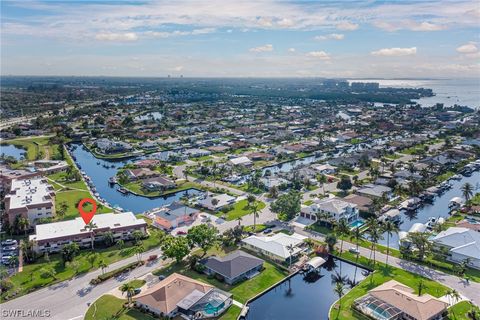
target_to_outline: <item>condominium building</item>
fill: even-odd
[[[36,177],[36,178],[17,180],[12,180],[11,183],[10,191],[5,197],[5,210],[9,223],[13,224],[17,216],[21,216],[28,219],[30,225],[35,225],[38,219],[44,218],[53,217],[55,213],[55,195],[54,188],[49,184],[45,178]]]
[[[106,232],[112,232],[115,240],[128,240],[133,238],[133,233],[136,229],[143,234],[147,234],[147,223],[142,219],[138,218],[131,212],[116,214],[115,213],[99,214],[95,215],[91,222],[95,226],[92,231],[86,228],[84,220],[80,217],[73,220],[37,225],[35,228],[35,234],[30,236],[29,239],[35,242],[34,249],[37,253],[52,252],[58,252],[62,249],[64,245],[75,242],[82,248],[91,247],[92,237],[94,242],[102,241]]]

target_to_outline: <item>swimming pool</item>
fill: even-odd
[[[357,228],[362,226],[363,224],[364,226],[364,221],[362,220],[357,220],[353,222],[350,225],[351,228]]]

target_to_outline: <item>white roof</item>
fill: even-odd
[[[38,204],[42,204],[52,202],[51,197],[54,193],[54,189],[51,185],[47,183],[46,179],[42,178],[34,178],[36,179],[13,180],[11,184],[11,194],[6,195],[5,197],[10,199],[9,205],[9,209],[13,209],[22,208],[29,206]]]
[[[414,223],[409,230],[409,233],[421,232],[425,232],[427,226],[421,223]]]
[[[459,204],[463,204],[464,202],[464,200],[462,198],[458,197],[454,197],[449,201],[451,202],[455,202]]]
[[[357,205],[343,200],[335,197],[336,198],[331,198],[323,199],[321,200],[317,203],[312,204],[310,207],[315,208],[318,210],[322,210],[328,212],[337,214],[341,214],[346,208],[355,208],[358,206]]]
[[[451,227],[446,230],[441,232],[433,238],[432,237],[432,242],[446,246],[451,248],[450,251],[474,258],[479,259],[480,255],[480,233],[473,230],[467,228],[457,227]]]
[[[205,198],[198,200],[198,204],[204,207],[210,208],[211,207],[220,208],[228,204],[229,204],[236,199],[236,198],[227,194],[219,194],[215,195],[210,193],[208,193]],[[214,200],[215,198],[218,202],[216,206],[215,207],[212,203],[213,198]]]
[[[314,268],[317,268],[323,265],[326,261],[326,260],[321,257],[315,257],[313,258],[306,263]]]
[[[36,240],[36,241],[81,234],[84,233],[88,233],[89,231],[85,229],[85,223],[81,217],[72,220],[36,225],[36,230],[35,234],[30,236],[30,240]],[[99,214],[93,217],[92,222],[99,228],[116,228],[139,225],[145,224],[144,219],[139,219],[131,212],[126,212],[117,214],[113,213]]]
[[[238,157],[236,158],[230,159],[230,162],[235,165],[243,164],[247,164],[252,162],[251,161],[248,157],[244,156],[240,157]]]
[[[289,235],[282,233],[278,233],[272,236],[251,236],[241,241],[245,243],[260,249],[271,253],[274,255],[284,258],[284,259],[289,258],[291,254],[287,248],[288,246],[292,245],[294,248],[293,255],[294,255],[302,250],[296,246],[300,244],[308,238],[296,233]]]

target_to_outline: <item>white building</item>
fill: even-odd
[[[240,156],[242,157],[233,158],[229,160],[229,162],[230,164],[235,166],[238,165],[245,166],[249,166],[253,164],[251,160],[248,157],[244,156]]]
[[[132,238],[132,234],[136,229],[146,235],[147,223],[142,219],[137,218],[134,214],[130,212],[115,214],[116,213],[98,214],[94,216],[91,222],[96,226],[93,230],[93,234],[89,229],[85,229],[85,223],[81,217],[71,220],[45,224],[35,226],[35,234],[30,236],[29,239],[35,241],[34,250],[39,253],[48,252],[59,252],[64,245],[75,242],[82,248],[91,247],[92,235],[95,241],[102,241],[104,232],[112,232],[115,240],[128,240]]]
[[[320,220],[318,216],[325,215],[337,221],[337,222],[342,219],[346,219],[349,224],[359,219],[359,211],[356,204],[344,201],[338,198],[329,198],[327,199],[323,199],[309,206],[301,208],[300,216],[315,221]]]
[[[473,268],[480,269],[480,233],[471,229],[458,227],[451,227],[448,229],[441,232],[430,240],[438,248],[444,248],[448,249],[449,253],[447,260],[457,263],[461,263],[467,259],[470,261],[469,266]]]
[[[5,209],[10,224],[13,224],[17,216],[22,216],[27,219],[31,225],[34,225],[38,219],[44,218],[53,217],[55,213],[55,195],[54,188],[43,178],[37,177],[37,178],[18,180],[13,180],[11,183],[10,193],[5,196]]]
[[[214,211],[220,210],[222,208],[228,205],[232,205],[236,202],[236,198],[227,194],[219,194],[207,193],[205,197],[199,200],[198,200],[197,204],[200,206],[208,209]]]
[[[290,257],[294,258],[298,256],[298,254],[304,250],[304,240],[308,238],[296,233],[290,235],[283,233],[278,233],[272,236],[251,236],[242,240],[242,245],[246,248],[266,256],[275,261],[284,262],[289,262]]]

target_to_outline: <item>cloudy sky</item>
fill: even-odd
[[[98,75],[121,76],[171,76],[293,77],[317,76],[328,77],[438,77],[459,78],[480,76],[480,1],[446,1],[323,1],[202,0],[140,1],[7,1],[1,0],[1,73],[21,75]]]

